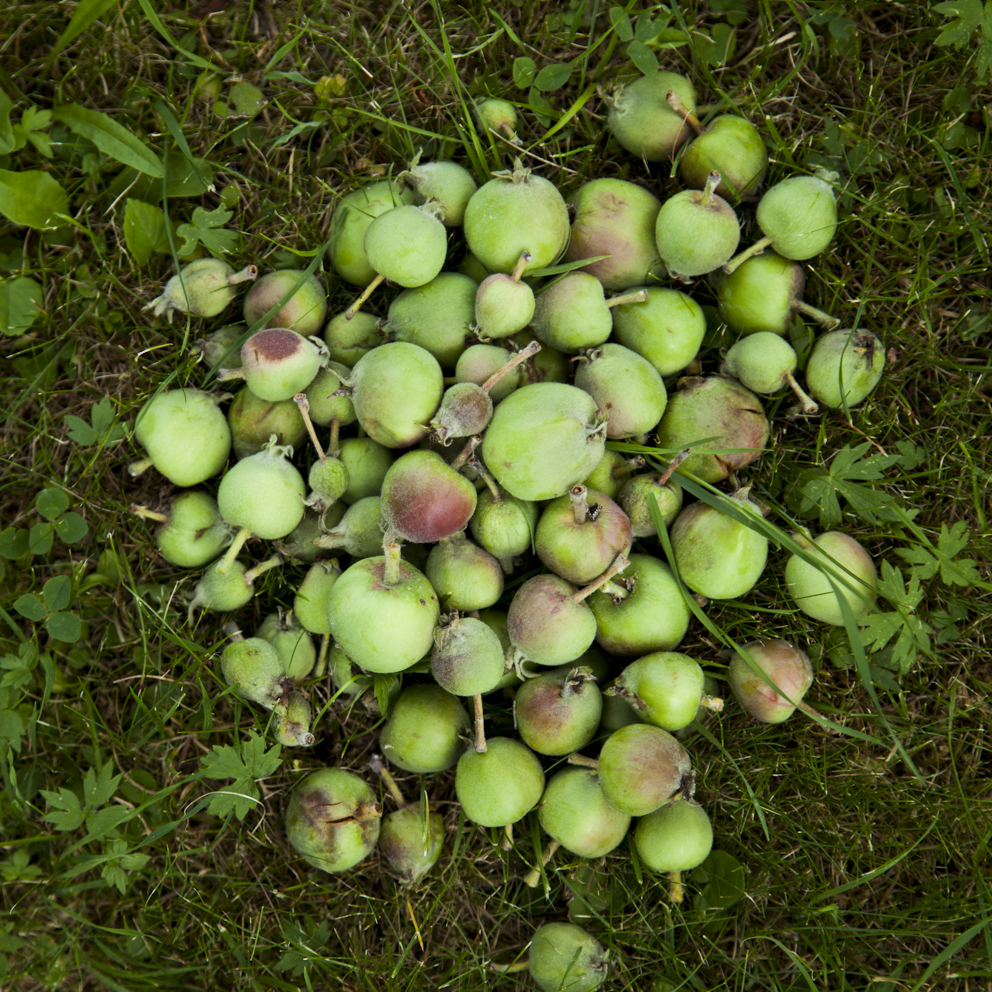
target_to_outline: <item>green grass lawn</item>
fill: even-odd
[[[992,444],[989,121],[991,39],[980,34],[980,0],[938,4],[718,0],[655,4],[480,2],[353,5],[342,0],[212,7],[130,0],[82,0],[77,4],[12,3],[0,17],[0,299],[8,328],[0,371],[3,407],[0,543],[0,989],[194,989],[363,990],[535,988],[518,964],[537,923],[574,919],[611,950],[610,992],[989,989],[992,978],[988,722]],[[681,188],[669,166],[640,163],[608,137],[606,97],[618,80],[651,69],[653,61],[693,78],[706,113],[734,108],[757,124],[770,149],[769,183],[822,166],[840,174],[840,225],[833,246],[807,265],[806,301],[883,338],[889,360],[880,386],[852,412],[790,419],[791,397],[770,399],[771,450],[742,474],[782,542],[754,593],[700,610],[680,648],[724,678],[727,645],[771,634],[807,644],[817,677],[806,699],[821,717],[758,725],[733,702],[684,732],[720,855],[687,877],[686,901],[671,903],[668,879],[640,865],[626,844],[591,867],[560,850],[533,889],[523,883],[545,843],[534,813],[516,826],[512,850],[460,814],[451,774],[398,777],[410,800],[426,789],[447,830],[445,855],[420,885],[404,890],[374,857],[341,876],[312,871],[287,845],[282,815],[291,786],[310,768],[337,763],[366,776],[381,720],[363,701],[348,704],[325,678],[312,683],[317,745],[282,751],[264,738],[268,716],[232,695],[217,671],[226,615],[207,613],[188,627],[185,603],[198,579],[157,554],[153,526],[128,512],[133,503],[162,508],[175,489],[153,470],[132,479],[126,467],[141,454],[129,431],[142,404],[163,385],[222,389],[197,360],[196,340],[240,314],[166,321],[143,309],[175,271],[183,244],[229,245],[234,266],[311,268],[327,280],[333,314],[355,296],[324,258],[339,196],[404,168],[416,152],[465,164],[480,184],[516,154],[568,195],[587,179],[606,175],[644,184],[663,199]],[[827,628],[792,608],[782,577],[790,531],[798,524],[855,535],[879,564],[883,595],[866,629]],[[290,608],[304,565],[268,571],[236,619],[248,634],[270,610]],[[520,147],[480,131],[470,108],[482,96],[502,97],[518,107]],[[711,374],[730,341],[705,278],[688,289],[710,318],[701,367]],[[508,704],[486,702],[488,733],[513,733]],[[791,339],[805,357],[814,331],[797,321]],[[756,238],[753,206],[742,207],[743,246]],[[384,316],[395,287],[374,295],[367,309]],[[63,190],[20,186],[40,171]]]

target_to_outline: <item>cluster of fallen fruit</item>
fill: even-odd
[[[659,72],[614,94],[608,125],[621,145],[649,162],[670,159],[693,128],[700,132],[680,160],[689,189],[661,202],[643,187],[617,179],[592,180],[573,193],[574,221],[555,185],[516,164],[480,186],[455,162],[416,163],[396,181],[380,181],[342,198],[329,255],[339,276],[364,290],[355,304],[326,323],[326,294],[317,279],[297,270],[276,271],[254,281],[243,303],[246,325],[223,327],[203,342],[204,361],[223,380],[245,379],[225,418],[214,396],[191,388],[160,391],[141,409],[134,433],[148,454],[132,471],[153,465],[179,487],[196,486],[225,470],[215,494],[189,489],[162,515],[156,543],[168,562],[204,570],[189,609],[236,610],[251,600],[257,575],[288,560],[311,563],[289,614],[273,614],[247,639],[231,624],[220,671],[235,693],[272,712],[271,733],[286,746],[313,744],[311,705],[302,684],[329,671],[341,696],[363,691],[372,676],[405,673],[391,693],[379,747],[392,766],[425,776],[455,767],[455,790],[468,820],[506,831],[534,807],[551,842],[583,858],[600,858],[619,846],[636,816],[632,840],[644,865],[672,874],[672,897],[681,898],[680,874],[705,860],[714,838],[708,816],[695,800],[691,756],[675,736],[704,708],[719,709],[699,662],[676,651],[691,622],[682,584],[704,599],[738,599],[754,587],[765,568],[769,542],[748,486],[713,504],[699,500],[684,507],[679,475],[717,484],[759,458],[770,428],[758,395],[793,388],[805,414],[860,403],[878,382],[885,359],[874,335],[838,329],[819,336],[805,369],[808,396],[795,381],[796,355],[784,337],[795,312],[837,324],[802,301],[804,261],[828,247],[838,221],[832,185],[808,175],[784,179],[761,197],[755,217],[765,236],[735,259],[741,229],[733,206],[759,189],[767,162],[761,137],[742,117],[719,117],[702,129],[688,79]],[[348,870],[376,848],[405,881],[418,881],[440,857],[445,829],[429,804],[406,805],[383,761],[373,762],[400,809],[387,815],[366,780],[340,767],[311,771],[294,788],[286,812],[287,838],[308,863],[329,872]],[[800,543],[785,568],[785,583],[799,610],[830,625],[865,615],[875,598],[875,564],[855,539],[833,531]],[[740,704],[759,721],[781,722],[793,712],[813,680],[805,652],[780,639],[749,643],[730,660],[727,679]],[[529,967],[542,988],[594,989],[607,974],[603,947],[573,924],[547,924],[535,934]],[[206,257],[187,266],[152,305],[158,314],[220,315],[255,272]],[[716,375],[689,377],[669,397],[663,380],[695,362],[706,329],[703,311],[688,294],[656,284],[665,271],[683,282],[710,273],[723,319],[739,336]],[[484,736],[482,696],[511,694],[518,739]],[[606,447],[607,440],[644,440],[655,435],[663,473]],[[360,308],[383,280],[403,287],[384,323]],[[514,109],[500,100],[478,107],[484,126],[513,138]],[[630,549],[655,537],[658,517],[668,526],[678,574],[656,555]],[[276,542],[279,553],[252,567],[237,557],[250,537]],[[442,272],[455,228],[462,228],[469,252],[459,271]],[[532,548],[543,568],[518,585],[503,611],[504,575],[533,564]],[[291,459],[308,432],[315,448],[306,483]],[[570,761],[546,783],[540,755]],[[459,697],[473,698],[475,730],[465,745],[472,719]],[[339,549],[353,558],[348,568],[325,556]],[[605,735],[597,759],[579,753]],[[585,264],[541,276],[561,260]]]

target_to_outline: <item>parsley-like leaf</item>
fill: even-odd
[[[965,521],[958,521],[949,528],[946,523],[942,524],[937,547],[927,542],[927,546],[920,545],[915,547],[897,549],[897,553],[913,566],[911,571],[923,581],[932,578],[939,570],[941,581],[948,586],[979,586],[983,588],[991,588],[982,581],[976,561],[971,558],[956,560],[956,556],[966,548],[969,538],[968,526]]]
[[[215,745],[201,760],[201,776],[206,778],[235,780],[230,789],[219,792],[212,797],[208,806],[209,812],[219,815],[226,815],[233,811],[239,820],[243,820],[250,810],[256,805],[260,794],[255,780],[272,775],[281,765],[281,746],[277,744],[266,750],[264,739],[252,730],[248,741],[234,745]]]
[[[912,571],[908,588],[900,570],[883,559],[878,589],[882,597],[897,608],[894,612],[873,612],[860,622],[862,644],[868,654],[875,655],[892,642],[885,666],[903,675],[911,669],[920,653],[931,654],[933,628],[913,613],[924,596],[919,577]]]
[[[964,48],[976,35],[979,48],[977,55],[976,74],[982,80],[992,65],[992,0],[987,0],[983,8],[981,0],[951,0],[934,5],[934,10],[948,17],[954,18],[941,32],[935,40],[935,45],[943,47],[952,45],[958,49]]]
[[[852,448],[848,446],[837,452],[828,466],[803,470],[798,476],[795,483],[786,493],[786,502],[795,514],[805,519],[819,518],[820,525],[825,530],[835,529],[843,519],[839,497],[843,497],[851,510],[868,522],[878,522],[879,512],[893,504],[893,496],[860,483],[883,479],[883,471],[900,460],[902,456],[875,454],[867,458],[863,457],[871,446],[869,441]]]
[[[191,223],[179,225],[177,232],[185,242],[178,252],[178,256],[185,257],[193,253],[199,243],[210,253],[215,256],[231,253],[238,244],[240,237],[238,232],[227,230],[224,226],[233,215],[231,211],[225,210],[222,205],[211,212],[199,207],[194,209]]]

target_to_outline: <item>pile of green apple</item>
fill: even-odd
[[[769,553],[762,506],[750,493],[771,428],[761,399],[791,388],[799,398],[798,416],[854,407],[881,378],[885,348],[870,332],[832,329],[815,340],[801,388],[787,331],[796,313],[833,326],[839,323],[803,302],[803,265],[830,246],[838,221],[834,187],[819,176],[787,176],[759,196],[768,163],[762,138],[747,119],[723,115],[702,127],[689,79],[663,71],[616,89],[609,101],[608,129],[623,148],[651,163],[678,159],[686,188],[662,202],[646,187],[609,177],[585,182],[569,198],[518,160],[480,185],[455,162],[415,162],[395,180],[374,182],[340,199],[329,254],[336,275],[358,294],[350,307],[328,319],[325,284],[304,270],[238,273],[220,259],[199,259],[172,278],[153,305],[158,315],[220,316],[245,281],[244,325],[225,325],[201,342],[204,367],[224,384],[216,391],[166,387],[149,398],[136,419],[135,436],[146,452],[133,474],[153,468],[180,489],[168,509],[135,511],[160,522],[156,546],[170,564],[201,571],[188,610],[236,612],[252,600],[259,575],[277,567],[295,596],[291,612],[274,612],[247,638],[231,621],[219,671],[232,692],[271,713],[270,732],[285,746],[311,746],[318,735],[307,690],[328,673],[343,700],[362,692],[375,676],[396,676],[373,764],[398,808],[384,817],[379,791],[351,769],[317,768],[297,782],[286,811],[287,839],[310,864],[329,873],[348,870],[375,851],[407,883],[422,879],[442,853],[445,828],[432,807],[406,805],[388,767],[427,777],[453,769],[457,798],[468,821],[507,832],[532,809],[549,839],[545,863],[559,846],[579,858],[601,858],[630,836],[642,863],[672,877],[672,897],[682,899],[681,874],[705,860],[714,837],[699,800],[692,756],[677,736],[698,716],[722,709],[711,673],[678,649],[690,625],[689,593],[701,603],[744,598],[762,578]],[[853,536],[801,534],[783,575],[794,606],[827,625],[865,616],[875,600],[875,563]],[[740,705],[757,720],[777,724],[799,707],[814,675],[803,649],[771,634],[742,647],[721,671]],[[530,969],[542,988],[559,988],[560,969],[582,965],[580,988],[595,988],[607,973],[601,946],[575,928],[535,935]],[[726,325],[739,339],[718,359],[700,352],[707,324],[700,303],[679,286],[707,277]],[[478,108],[483,125],[515,141],[515,108],[492,99]],[[734,487],[713,504],[687,501],[680,478]],[[663,473],[608,446],[623,440],[656,445]],[[485,712],[510,705],[517,736],[485,736]],[[740,253],[740,211],[754,199],[761,239]],[[383,282],[400,288],[383,320],[365,310]],[[677,569],[672,570],[658,541],[657,520],[667,527]],[[719,360],[720,373],[697,374]]]

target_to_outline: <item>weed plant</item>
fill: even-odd
[[[989,708],[990,329],[989,43],[975,26],[977,0],[938,4],[715,0],[660,4],[424,2],[189,5],[127,0],[83,0],[75,5],[11,2],[0,15],[0,179],[43,171],[61,187],[36,225],[0,228],[0,312],[4,313],[0,621],[0,987],[13,990],[480,989],[533,987],[525,973],[489,969],[520,961],[536,924],[572,918],[612,951],[607,989],[883,992],[988,988],[992,978]],[[448,833],[441,863],[416,887],[402,889],[375,858],[338,877],[314,872],[288,848],[281,817],[292,784],[317,765],[336,762],[364,774],[379,724],[365,705],[313,684],[318,744],[308,751],[282,751],[264,737],[267,717],[226,690],[217,672],[223,617],[208,615],[187,627],[183,602],[197,579],[165,563],[130,505],[165,506],[172,489],[154,472],[128,477],[134,415],[158,388],[213,384],[194,352],[198,336],[236,316],[163,322],[141,310],[198,245],[245,264],[326,273],[334,205],[344,193],[403,168],[417,152],[466,164],[479,182],[510,163],[508,141],[476,130],[471,102],[491,94],[517,105],[521,157],[568,194],[586,179],[607,175],[644,184],[663,197],[679,188],[668,165],[644,167],[606,138],[603,88],[657,65],[695,78],[705,113],[732,107],[755,122],[770,147],[769,182],[822,164],[842,175],[841,224],[834,247],[807,267],[807,302],[882,336],[889,362],[880,386],[853,414],[786,420],[789,397],[768,402],[775,430],[770,449],[746,478],[770,508],[771,564],[756,593],[700,612],[679,650],[714,665],[726,646],[769,634],[807,644],[817,678],[805,701],[824,717],[758,726],[733,705],[687,732],[718,854],[689,876],[686,902],[670,904],[667,880],[641,866],[625,846],[590,869],[558,852],[533,890],[522,882],[543,846],[535,813],[518,825],[513,851],[500,850],[498,833],[468,825],[454,800],[453,776],[398,776],[409,800],[428,792]],[[792,522],[852,532],[880,562],[883,601],[867,628],[826,629],[790,607],[782,577]],[[238,622],[249,631],[276,605],[289,609],[301,569],[266,572]],[[696,284],[711,321],[706,348],[728,347],[710,292]],[[133,140],[90,128],[74,106],[108,115]],[[328,278],[334,314],[352,301],[352,288]],[[813,333],[798,321],[790,337],[803,361]],[[512,733],[507,712],[492,707],[490,734]],[[368,306],[385,315],[389,291]]]

